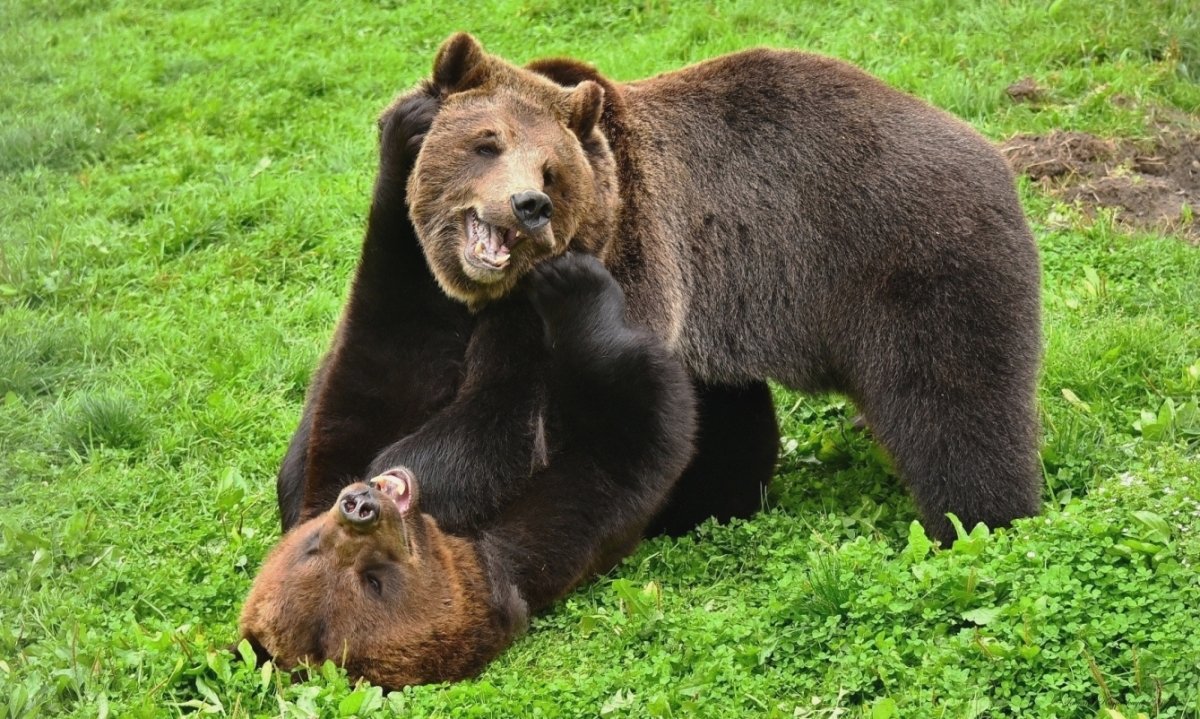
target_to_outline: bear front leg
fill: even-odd
[[[423,87],[398,99],[380,120],[380,164],[361,255],[349,299],[322,368],[309,390],[304,415],[278,476],[277,490],[284,527],[328,509],[342,487],[362,477],[373,457],[385,446],[410,433],[453,398],[461,378],[462,362],[473,321],[466,309],[446,297],[435,282],[424,259],[405,204],[405,188],[423,138],[438,109],[438,99]]]
[[[676,413],[671,402],[655,399],[669,380],[674,381],[679,363],[658,339],[642,329],[630,326],[625,319],[625,302],[623,290],[599,260],[587,254],[570,253],[542,263],[531,272],[527,293],[542,318],[551,359],[549,395],[556,418],[553,435],[568,443],[575,441],[586,444],[600,462],[608,462],[617,457],[632,459],[643,457],[653,464],[660,459],[641,437],[686,435],[689,458],[694,434],[694,397],[689,380],[686,390],[670,390],[670,397],[687,397]],[[678,427],[673,431],[656,423],[671,425],[678,413]]]
[[[527,481],[524,493],[508,504],[482,536],[490,551],[509,557],[508,571],[532,610],[542,608],[594,573],[605,570],[630,552],[692,456],[696,417],[693,388],[680,362],[654,336],[625,324],[623,292],[596,258],[570,254],[541,264],[531,274],[526,290],[542,317],[550,353],[548,394],[551,449],[549,466]]]
[[[367,476],[373,476],[402,465],[423,479],[422,510],[436,518],[444,531],[468,535],[493,516],[522,489],[532,474],[547,463],[545,422],[547,354],[542,342],[541,322],[526,299],[517,297],[488,305],[479,316],[466,353],[465,376],[456,397],[417,430],[382,450],[371,462]]]

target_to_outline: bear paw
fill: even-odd
[[[406,173],[411,170],[422,145],[424,138],[440,108],[440,103],[437,97],[423,92],[417,92],[399,100],[386,114],[381,121],[381,155],[385,162],[393,162]]]
[[[624,334],[627,330],[624,323],[625,304],[623,291],[600,261],[591,255],[568,252],[562,256],[542,262],[531,271],[527,287],[527,295],[543,321],[551,344],[557,346],[565,339],[572,337],[582,339],[595,340],[601,335],[613,333]]]

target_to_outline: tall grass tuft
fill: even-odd
[[[79,393],[67,401],[60,420],[60,433],[64,446],[82,454],[87,454],[101,447],[116,449],[132,450],[141,447],[149,437],[149,427],[141,405],[123,392],[112,390]]]

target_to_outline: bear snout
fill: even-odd
[[[511,204],[514,215],[523,230],[528,233],[534,233],[549,222],[553,209],[553,205],[549,196],[539,191],[528,190],[511,195]]]
[[[355,529],[364,530],[371,528],[380,519],[380,506],[370,487],[359,483],[350,486],[343,490],[338,499],[339,518],[342,522]]]

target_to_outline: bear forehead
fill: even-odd
[[[530,124],[551,121],[561,124],[564,120],[558,106],[562,103],[560,98],[543,98],[505,88],[493,89],[479,89],[453,94],[446,99],[439,114],[438,120],[445,116],[454,116],[467,121],[509,120],[524,124]]]

